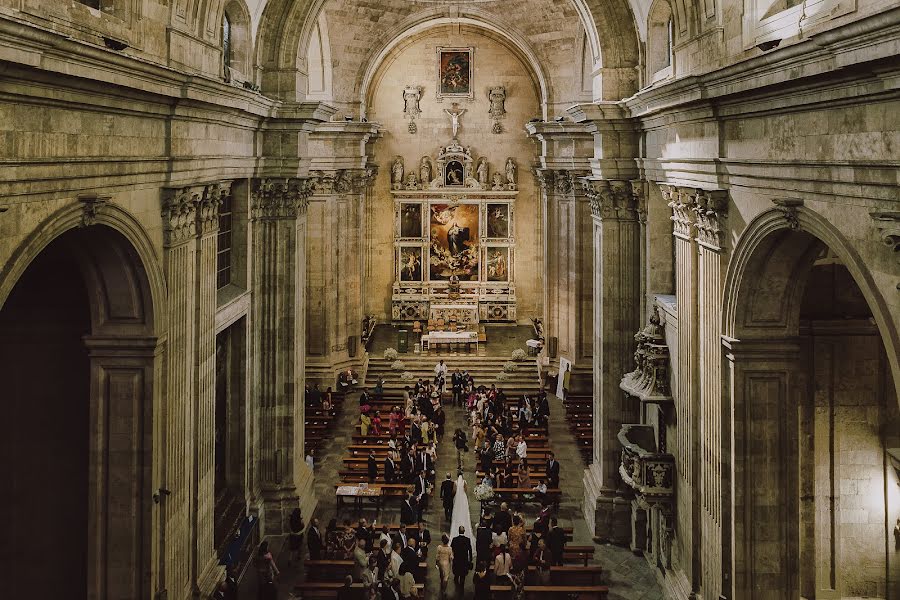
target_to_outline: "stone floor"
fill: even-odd
[[[552,397],[550,431],[551,445],[561,464],[561,485],[565,494],[559,513],[560,526],[574,528],[574,545],[592,544],[591,535],[583,518],[581,509],[583,464],[581,456],[565,422],[565,412],[559,399]],[[603,567],[603,583],[610,588],[609,600],[650,600],[664,597],[653,570],[644,559],[623,548],[610,545],[599,545],[595,551],[595,563]],[[323,528],[332,516],[356,518],[347,507],[337,516],[333,484],[338,481],[338,471],[356,419],[356,393],[347,398],[345,407],[336,424],[333,437],[321,454],[316,469],[316,491],[319,501],[316,514]],[[303,568],[296,564],[288,566],[287,551],[279,551],[278,563],[281,573],[279,598],[292,598],[292,585],[304,577]],[[516,347],[520,347],[526,328],[507,327],[496,333],[496,344],[491,344],[490,351],[506,354]],[[439,501],[433,500],[424,518],[433,538],[433,545],[439,543],[440,536],[450,525],[445,521]],[[455,475],[456,459],[449,436],[439,448],[438,463],[438,482],[449,471]],[[439,598],[439,585],[433,550],[430,554],[426,598]],[[449,406],[446,428],[448,432],[465,425],[463,410]],[[377,522],[399,522],[399,503],[384,508]],[[395,335],[388,327],[377,332],[371,352],[375,352]],[[474,455],[464,456],[464,471],[471,490],[474,486]],[[242,588],[241,598],[254,598],[253,573],[249,573]],[[472,500],[471,507],[473,524],[477,522],[479,504]],[[470,576],[463,597],[468,598],[472,595]],[[526,517],[534,518],[537,507],[525,509]],[[371,509],[363,514],[371,521],[376,516]],[[451,581],[448,591],[453,598],[455,590]]]

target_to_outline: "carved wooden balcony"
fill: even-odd
[[[623,447],[619,472],[624,482],[634,489],[636,494],[648,504],[671,501],[673,495],[674,469],[674,456],[658,451],[655,431],[652,425],[630,424],[623,424],[617,436]]]

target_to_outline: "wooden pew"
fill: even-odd
[[[347,560],[324,559],[318,560],[306,559],[305,564],[307,578],[313,581],[343,581],[346,575],[350,574],[353,567],[353,560]],[[423,580],[427,570],[427,562],[422,562],[418,564],[416,571],[413,575],[417,581]]]
[[[337,598],[338,592],[343,586],[343,582],[324,582],[308,581],[303,583],[296,583],[294,586],[294,592],[298,594],[300,599]],[[362,583],[354,583],[351,587],[353,600],[364,600],[365,596],[365,589]],[[417,584],[416,587],[420,598],[424,598],[425,584]]]
[[[606,600],[609,589],[605,586],[541,586],[525,585],[524,590],[524,597],[529,600],[536,599],[556,600],[562,598],[582,600]],[[511,598],[511,586],[505,585],[491,585],[491,591],[493,600],[507,600]]]

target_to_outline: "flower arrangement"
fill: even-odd
[[[413,381],[415,380],[415,376],[412,372],[408,371],[403,371],[400,376],[400,379],[404,381]]]
[[[511,357],[513,361],[520,361],[525,359],[526,355],[525,351],[520,348],[518,348],[512,351]]]
[[[503,364],[503,371],[507,373],[509,373],[513,372],[517,370],[517,366],[515,362],[511,361],[508,361]]]
[[[404,362],[400,360],[395,360],[391,365],[391,369],[395,371],[403,371],[407,368]]]
[[[384,351],[383,356],[385,360],[393,361],[397,360],[399,354],[397,350],[391,347],[389,347]]]
[[[504,372],[505,373],[500,373],[495,379],[499,382],[504,382],[509,380],[510,379],[510,375],[509,374]]]
[[[475,499],[481,502],[492,499],[494,496],[494,492],[492,487],[485,484],[481,483],[474,488],[474,495]]]

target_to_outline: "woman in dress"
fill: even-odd
[[[509,550],[514,558],[518,557],[526,551],[527,535],[523,521],[519,515],[513,516],[513,523],[508,532],[508,540]]]
[[[340,558],[344,560],[352,560],[354,551],[357,546],[357,541],[356,532],[353,528],[349,519],[345,519],[343,523],[344,527],[340,539]]]
[[[342,558],[343,552],[341,545],[343,534],[343,530],[339,530],[337,524],[337,520],[332,518],[329,522],[326,528],[326,534],[325,543],[326,541],[325,554],[326,558],[333,559]]]
[[[330,413],[333,407],[333,395],[332,388],[328,387],[325,392],[323,396],[323,408],[326,412]]]
[[[260,544],[255,561],[255,567],[257,571],[258,595],[258,600],[271,600],[277,597],[277,588],[274,582],[275,578],[279,575],[279,571],[271,554],[268,541],[264,541]]]
[[[400,569],[400,591],[401,597],[405,600],[416,598],[418,598],[418,593],[415,587],[416,582],[407,563],[402,563]]]
[[[436,562],[440,576],[440,583],[441,597],[445,597],[448,583],[451,573],[451,566],[453,559],[453,552],[449,544],[450,540],[448,534],[442,534],[441,543],[437,548],[436,555]]]
[[[526,461],[522,460],[518,468],[518,483],[517,487],[523,488],[526,487],[531,487],[530,471]]]

